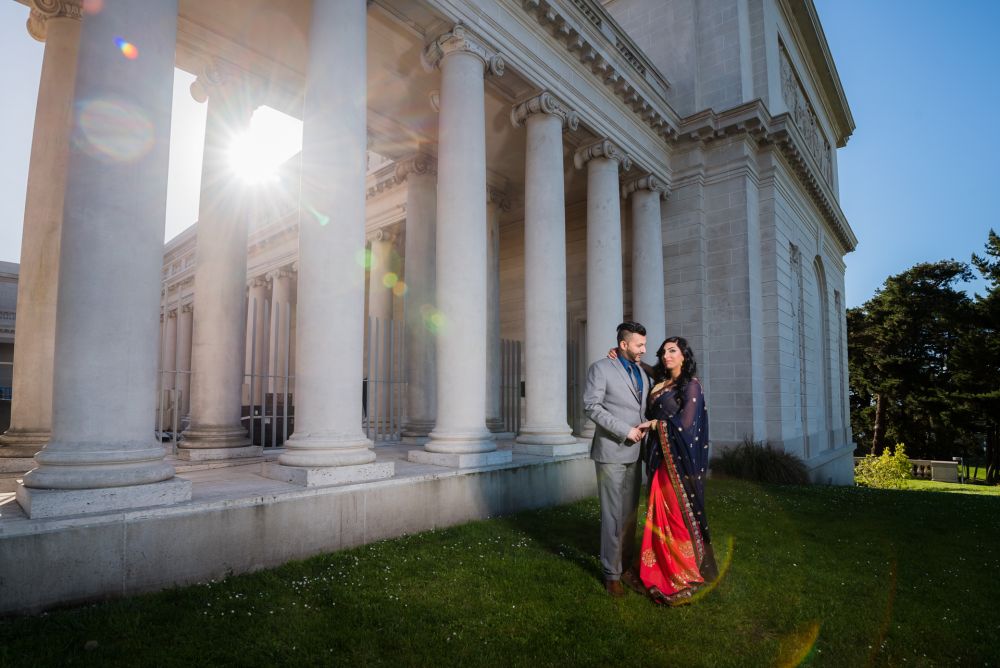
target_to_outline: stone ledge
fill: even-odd
[[[512,452],[507,450],[497,450],[489,452],[461,454],[455,453],[438,453],[425,450],[410,450],[407,457],[409,461],[417,463],[430,464],[444,467],[462,469],[484,467],[512,463]]]
[[[589,453],[590,445],[587,441],[577,440],[572,443],[556,444],[547,444],[515,443],[513,447],[513,453],[550,457],[559,457],[584,454]]]
[[[305,487],[321,487],[369,482],[393,477],[395,467],[393,462],[379,462],[359,465],[311,468],[287,466],[274,462],[262,464],[261,469],[261,476]]]
[[[37,489],[19,486],[16,491],[16,500],[30,519],[113,512],[139,508],[178,504],[191,499],[192,485],[190,481],[176,477],[166,481],[141,485],[97,489],[63,490]]]
[[[263,446],[255,445],[224,448],[186,448],[182,446],[178,447],[176,456],[178,460],[197,462],[228,460],[259,457],[263,455]]]

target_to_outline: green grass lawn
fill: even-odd
[[[663,609],[634,594],[615,601],[603,594],[597,557],[599,513],[596,500],[377,543],[219,582],[32,617],[0,621],[0,665],[189,666],[215,665],[561,666],[877,666],[996,665],[1000,659],[1000,499],[995,496],[819,487],[762,487],[738,481],[712,480],[709,485],[709,511],[720,562],[728,565],[717,587],[689,608]]]

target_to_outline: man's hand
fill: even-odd
[[[643,438],[644,434],[644,430],[639,427],[632,427],[627,436],[627,440],[634,442],[638,442]]]

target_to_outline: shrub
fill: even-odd
[[[810,482],[807,470],[803,461],[795,455],[775,448],[768,444],[745,437],[742,443],[721,453],[718,457],[712,459],[712,473],[759,482],[777,484],[806,485]]]
[[[855,482],[861,486],[884,489],[897,489],[903,487],[904,481],[911,478],[911,460],[906,456],[904,443],[897,443],[892,454],[887,447],[879,456],[867,455],[855,465]]]

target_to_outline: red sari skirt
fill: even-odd
[[[649,590],[654,588],[667,597],[705,583],[698,567],[704,548],[694,514],[670,454],[669,446],[662,429],[658,430],[664,454],[652,478],[640,556],[640,579]]]

